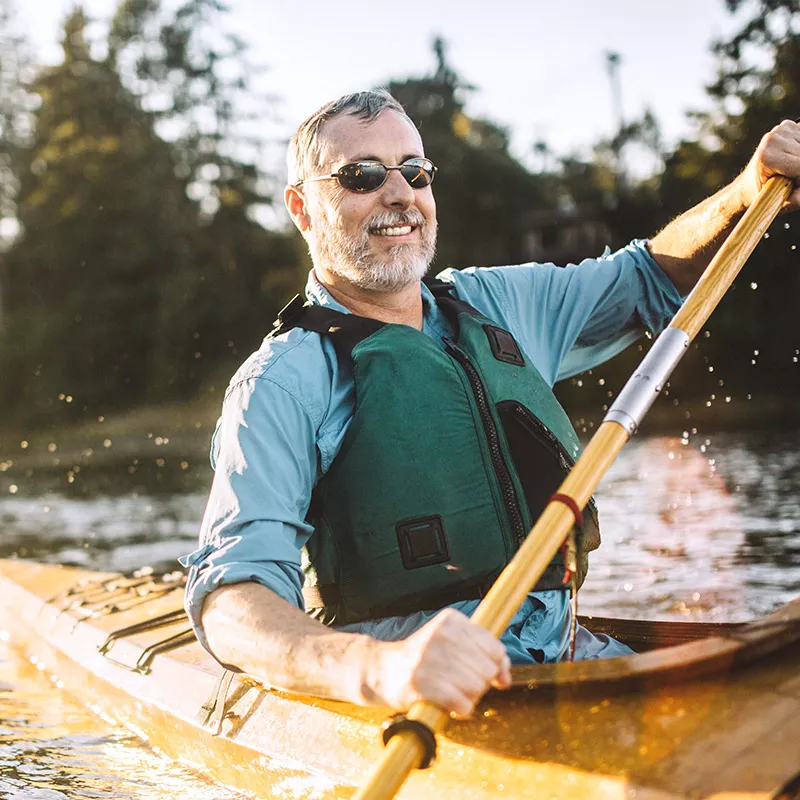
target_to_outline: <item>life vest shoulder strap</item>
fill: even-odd
[[[362,341],[384,327],[386,323],[352,314],[347,314],[303,299],[300,295],[296,295],[279,314],[273,329],[267,338],[273,338],[296,327],[311,331],[330,337],[340,357],[352,358],[353,349]]]
[[[445,315],[455,331],[458,331],[458,314],[466,314],[476,317],[485,317],[479,311],[465,301],[458,299],[455,295],[455,287],[452,283],[435,278],[423,281],[433,295],[437,305]]]

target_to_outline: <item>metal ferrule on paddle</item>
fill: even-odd
[[[672,371],[725,293],[791,193],[793,182],[776,175],[769,180],[719,250],[671,323],[656,340],[639,368],[620,393],[602,423],[556,494],[572,498],[577,508],[584,508],[605,474],[661,391]],[[499,638],[528,594],[564,542],[575,522],[574,505],[555,498],[547,506],[523,544],[476,609],[471,620]],[[411,727],[397,732],[388,742],[382,759],[366,784],[353,796],[354,800],[375,800],[393,798],[411,771],[419,766],[427,756],[425,745]],[[408,711],[407,718],[420,722],[434,732],[442,731],[449,717],[446,712],[431,704],[417,703]]]

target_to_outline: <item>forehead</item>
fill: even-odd
[[[424,155],[422,140],[417,130],[406,117],[392,110],[385,110],[374,120],[366,121],[351,115],[341,115],[327,122],[320,134],[322,164],[341,164],[369,157],[377,158],[385,163],[397,163],[405,157],[411,156]]]

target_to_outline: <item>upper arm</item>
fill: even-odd
[[[186,606],[196,631],[201,634],[200,620],[205,598],[222,585],[249,582],[259,583],[298,608],[303,608],[301,550],[313,530],[305,519],[317,473],[316,422],[302,402],[290,392],[264,377],[241,381],[233,387],[226,398],[214,443],[216,469],[201,528],[200,547],[183,561],[190,571],[186,594]]]
[[[616,253],[561,268],[551,264],[531,264],[509,267],[468,269],[460,273],[452,272],[445,276],[456,284],[459,296],[514,333],[543,376],[552,384],[568,371],[572,374],[607,360],[633,341],[644,328],[659,333],[680,305],[680,298],[673,284],[648,253],[642,242],[635,242]]]

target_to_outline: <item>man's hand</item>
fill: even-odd
[[[790,178],[797,183],[800,178],[800,124],[785,120],[764,136],[749,163],[738,177],[711,197],[676,218],[649,242],[649,250],[657,262],[672,280],[679,292],[684,296],[689,293],[719,247],[745,209],[751,205],[767,180],[777,174]],[[800,208],[800,186],[796,186],[785,206],[786,212]]]
[[[750,161],[738,180],[742,193],[742,204],[749,207],[754,201],[758,193],[769,178],[777,174],[799,181],[800,177],[800,124],[785,119],[764,136]],[[796,210],[800,208],[800,186],[796,186],[785,206],[785,210]]]
[[[403,641],[376,643],[374,661],[367,667],[365,697],[371,704],[386,705],[399,710],[406,710],[417,701],[430,702],[449,712],[464,716],[469,715],[488,688],[506,689],[511,685],[511,664],[503,644],[485,630],[471,622],[465,615],[453,609],[445,609],[419,630]]]

